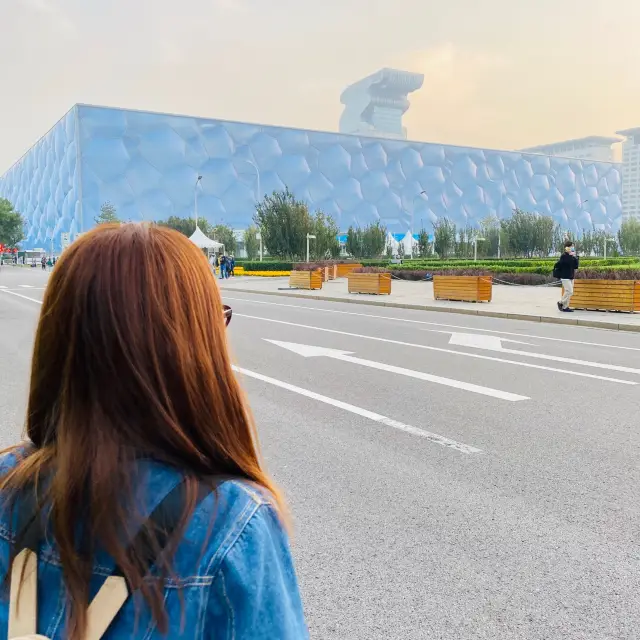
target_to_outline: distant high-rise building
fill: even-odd
[[[340,119],[340,132],[344,133],[391,138],[406,139],[407,133],[402,124],[402,117],[409,107],[408,94],[421,88],[424,80],[424,75],[395,69],[385,68],[356,82],[345,89],[341,95],[341,103],[346,106]]]
[[[623,219],[631,217],[637,218],[640,217],[640,127],[618,131],[615,133],[625,137],[622,147],[622,199]]]
[[[621,142],[619,138],[599,136],[589,136],[582,138],[576,139],[521,149],[520,151],[532,153],[538,153],[548,155],[575,158],[587,160],[610,162],[614,161],[612,145]]]

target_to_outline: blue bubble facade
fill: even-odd
[[[27,220],[25,248],[60,246],[60,233],[68,232],[74,236],[93,227],[102,203],[113,203],[121,220],[162,220],[170,216],[193,217],[197,199],[198,215],[213,224],[223,223],[240,230],[250,225],[256,203],[265,194],[287,187],[299,198],[333,216],[342,230],[379,220],[393,233],[404,233],[411,228],[432,230],[432,222],[445,215],[461,226],[476,226],[489,215],[509,216],[514,207],[553,216],[564,228],[576,232],[594,227],[616,229],[622,217],[620,165],[506,151],[498,151],[285,128],[145,112],[77,105],[0,179],[0,197],[8,198]]]

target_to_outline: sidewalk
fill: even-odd
[[[588,311],[577,311],[571,314],[559,313],[556,304],[561,294],[557,287],[545,287],[494,285],[492,303],[470,303],[433,300],[433,283],[393,280],[391,295],[372,296],[348,293],[346,278],[324,283],[321,290],[310,291],[288,289],[288,278],[236,277],[224,281],[218,280],[223,290],[246,293],[251,293],[372,305],[495,317],[559,324],[577,325],[615,330],[640,332],[640,314]]]

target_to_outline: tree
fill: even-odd
[[[311,255],[314,260],[320,260],[328,258],[337,258],[340,253],[340,245],[338,239],[339,229],[333,218],[321,211],[317,211],[313,217],[313,229],[311,233],[316,236],[316,240],[311,240],[310,247],[310,251]]]
[[[504,236],[501,237],[501,227],[499,219],[494,214],[485,218],[480,221],[480,234],[485,240],[478,243],[478,254],[484,257],[492,257],[498,255],[498,247],[500,243],[502,251],[502,241]]]
[[[358,258],[363,257],[363,231],[358,227],[350,226],[347,232],[347,238],[345,246],[347,253],[353,257]]]
[[[348,230],[347,235],[346,249],[349,254],[356,258],[376,258],[382,255],[385,251],[386,244],[387,230],[378,220],[364,228],[351,226]]]
[[[261,232],[264,245],[268,248],[270,254],[286,260],[296,261],[306,258],[307,234],[315,235],[316,239],[310,241],[310,252],[316,260],[331,256],[338,257],[340,250],[338,239],[338,228],[332,217],[321,211],[311,214],[306,203],[297,199],[286,187],[284,191],[275,191],[257,204],[254,221]]]
[[[6,245],[9,248],[15,248],[25,237],[24,230],[25,222],[21,214],[16,211],[10,201],[0,197],[0,244]]]
[[[98,225],[110,223],[120,223],[121,221],[118,217],[114,205],[109,202],[106,202],[101,205],[99,215],[95,219],[96,224]]]
[[[544,257],[552,253],[557,249],[556,245],[558,240],[559,229],[552,217],[515,209],[510,218],[501,220],[501,227],[508,238],[509,249],[513,255],[527,257],[539,256]]]
[[[207,235],[214,240],[223,244],[225,253],[228,255],[235,254],[237,247],[237,241],[233,229],[227,225],[221,224],[212,227]]]
[[[195,218],[181,218],[177,216],[171,216],[166,220],[162,220],[157,222],[158,225],[171,228],[179,232],[188,237],[190,237],[195,231]],[[199,221],[200,228],[202,229],[202,221]]]
[[[431,251],[431,245],[429,236],[428,232],[424,229],[422,229],[419,234],[417,247],[418,251],[418,255],[423,258],[428,256]]]
[[[364,257],[372,258],[376,258],[382,255],[385,249],[387,234],[387,228],[378,221],[370,224],[363,230],[363,239]]]
[[[618,233],[618,241],[622,252],[626,255],[636,255],[640,254],[640,220],[633,218],[629,218],[622,223]]]
[[[455,224],[446,217],[439,219],[433,223],[434,231],[434,250],[441,259],[446,259],[451,252],[455,250],[457,233]]]
[[[254,260],[258,256],[259,250],[259,241],[257,237],[258,229],[254,226],[250,226],[245,230],[244,235],[244,248],[246,253],[249,260]]]
[[[311,233],[312,221],[307,206],[304,202],[297,200],[287,187],[284,191],[275,191],[270,195],[265,196],[256,206],[254,221],[261,231],[264,245],[268,248],[270,254],[286,260],[296,261],[306,257],[306,234]]]

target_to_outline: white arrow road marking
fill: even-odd
[[[448,378],[378,362],[368,360],[352,356],[350,352],[333,349],[267,339],[271,343],[294,352],[305,357],[327,357],[384,371],[418,379],[483,395],[513,402],[531,399],[524,396]]]
[[[237,372],[247,376],[318,401],[366,418],[384,425],[428,440],[439,445],[450,448],[465,454],[482,453],[480,449],[410,425],[403,423],[382,415],[317,393],[234,365],[233,369]]]
[[[490,350],[503,351],[502,342],[508,342],[529,345],[530,343],[502,338],[497,336],[493,336],[480,334],[464,333],[452,333],[449,344],[460,346],[472,347]]]
[[[520,350],[503,348],[502,342],[518,342],[493,336],[489,336],[476,334],[458,333],[452,333],[449,344],[471,347],[495,351],[507,354],[524,356],[536,359],[542,359],[576,365],[622,372],[640,375],[640,369],[616,365],[601,363],[545,354],[536,353]]]
[[[516,361],[484,355],[412,343],[374,336],[359,334],[309,325],[262,317],[239,313],[234,313],[234,318],[241,317],[267,322],[309,329],[330,333],[377,341],[433,351],[447,353],[467,357],[505,363],[523,367],[543,370],[566,374],[570,374],[575,377],[583,377],[634,386],[636,382],[576,371],[562,369],[525,362]]]

